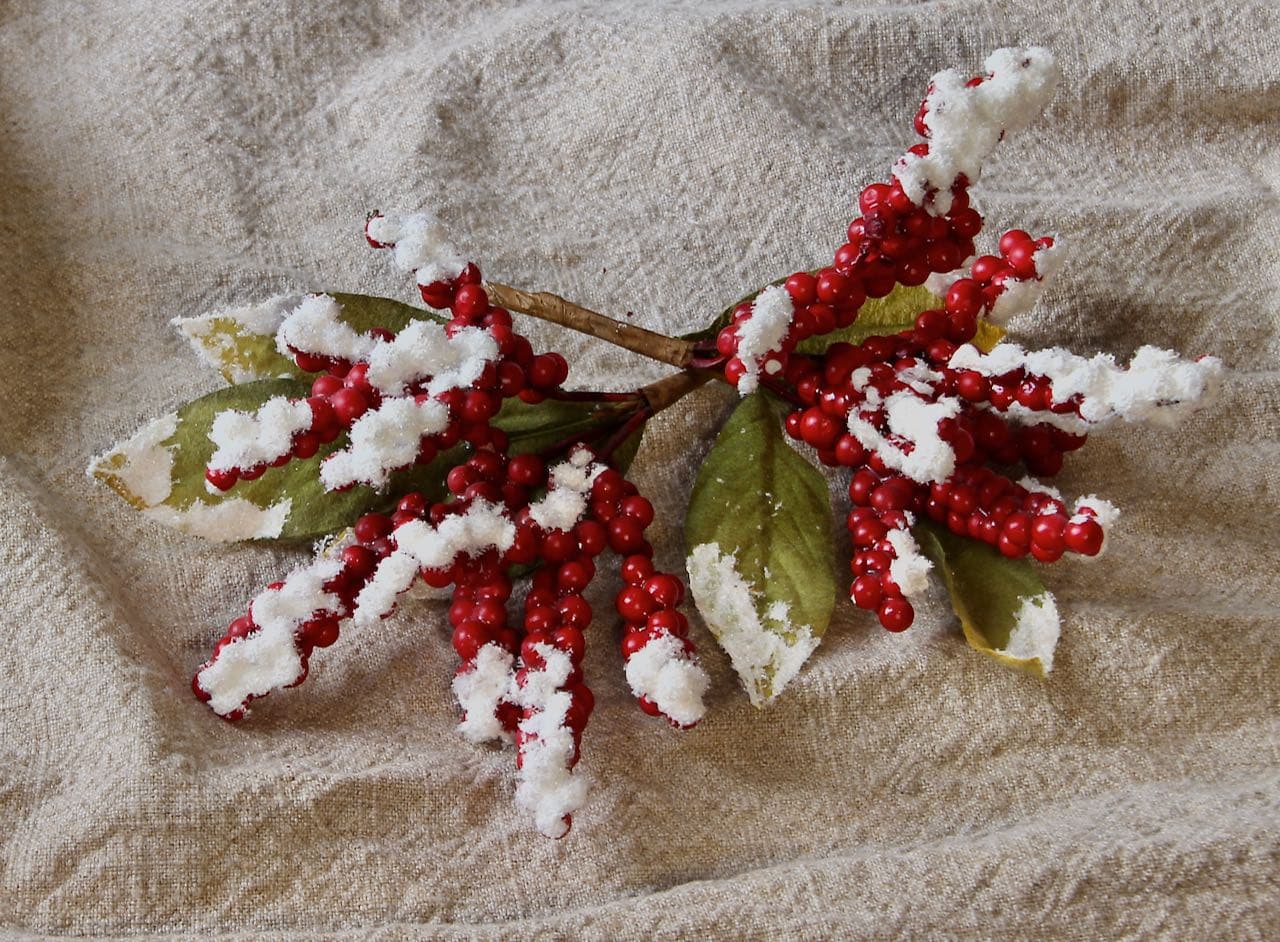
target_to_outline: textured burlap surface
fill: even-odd
[[[536,2],[524,5],[185,0],[9,0],[0,10],[0,802],[0,934],[224,939],[1045,937],[1258,939],[1280,935],[1278,715],[1280,312],[1280,22],[1268,3],[837,4]],[[714,680],[710,718],[686,735],[644,717],[628,696],[605,613],[586,666],[599,702],[583,748],[594,795],[564,842],[541,839],[514,808],[511,754],[472,748],[453,733],[452,653],[440,605],[418,604],[374,630],[354,629],[318,659],[306,686],[265,700],[245,724],[223,724],[189,695],[188,676],[255,588],[288,570],[298,551],[210,545],[146,522],[83,474],[88,459],[144,421],[214,387],[167,321],[293,285],[409,296],[407,283],[359,238],[367,209],[436,206],[495,278],[562,294],[670,332],[696,326],[746,289],[830,256],[858,191],[911,142],[910,121],[930,73],[1012,42],[1043,42],[1058,51],[1065,79],[1045,119],[1001,148],[978,192],[992,226],[1060,232],[1073,258],[1042,306],[1014,326],[1027,343],[1129,353],[1144,342],[1221,355],[1232,369],[1220,407],[1170,434],[1126,427],[1101,433],[1069,461],[1062,488],[1111,497],[1126,511],[1105,564],[1062,563],[1044,573],[1065,615],[1055,672],[1043,682],[970,652],[937,598],[905,636],[891,636],[846,605],[805,672],[771,709],[753,711],[702,625],[694,625]],[[708,389],[656,421],[634,471],[660,508],[660,559],[679,568],[685,496],[728,397]],[[663,370],[588,340],[529,323],[535,341],[567,352],[577,384],[613,388],[658,378]],[[617,583],[606,575],[590,597],[604,614]]]

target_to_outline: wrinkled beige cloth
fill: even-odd
[[[1274,938],[1280,934],[1278,721],[1280,310],[1280,24],[1270,3],[771,4],[766,2],[449,4],[188,0],[10,0],[0,11],[3,314],[0,334],[0,935],[247,939],[556,938]],[[1063,489],[1112,497],[1126,512],[1107,563],[1054,565],[1045,575],[1066,617],[1055,672],[1043,683],[968,651],[939,596],[904,636],[891,636],[846,605],[805,672],[771,709],[754,711],[701,624],[694,627],[714,679],[709,719],[685,735],[643,716],[625,690],[608,611],[614,575],[591,590],[598,616],[587,666],[599,702],[583,748],[595,791],[566,841],[543,840],[514,807],[512,755],[462,742],[448,685],[454,664],[440,605],[421,604],[324,652],[305,687],[271,697],[242,725],[223,724],[189,695],[189,674],[251,593],[294,563],[296,551],[209,545],[144,521],[83,473],[87,460],[144,421],[216,386],[167,321],[294,285],[411,296],[405,280],[359,238],[367,209],[436,206],[495,278],[568,296],[671,332],[702,324],[724,303],[794,267],[822,262],[841,238],[855,194],[912,141],[911,120],[929,75],[1015,41],[1056,48],[1065,78],[1046,118],[1002,147],[978,190],[995,232],[1015,225],[1062,234],[1073,258],[1042,306],[1014,326],[1027,343],[1129,353],[1144,342],[1221,355],[1233,370],[1219,408],[1172,433],[1126,427],[1100,434],[1068,462]],[[707,390],[657,420],[635,468],[660,510],[660,559],[679,567],[684,499],[727,397]],[[663,370],[578,336],[527,324],[536,341],[568,352],[579,385],[616,387],[660,377]]]

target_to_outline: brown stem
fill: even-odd
[[[685,370],[643,387],[638,392],[648,404],[654,414],[661,411],[714,378],[715,374],[711,371],[699,370]]]
[[[545,392],[546,398],[562,401],[609,403],[630,402],[634,401],[642,394],[638,392],[628,393],[591,391],[581,390],[554,390]]]
[[[694,357],[694,346],[692,342],[671,337],[618,321],[568,301],[554,294],[543,292],[532,293],[501,284],[487,283],[485,289],[491,301],[496,305],[585,333],[643,355],[682,368],[686,367]]]

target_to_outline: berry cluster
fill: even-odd
[[[1118,419],[1172,424],[1213,391],[1222,365],[1143,346],[1124,368],[1112,358],[986,342],[1010,317],[1029,308],[1062,261],[1058,243],[1015,229],[1001,235],[995,253],[975,257],[984,220],[968,199],[991,149],[1043,109],[1057,73],[1043,49],[1004,49],[989,56],[983,75],[936,74],[915,120],[920,142],[896,161],[890,181],[867,185],[830,266],[794,273],[734,309],[714,348],[618,324],[554,296],[483,283],[479,267],[452,247],[434,216],[371,214],[364,237],[413,275],[422,300],[450,317],[358,333],[332,296],[282,297],[237,324],[255,337],[275,337],[276,349],[314,377],[308,398],[274,397],[251,413],[228,409],[212,421],[206,483],[217,494],[291,461],[323,454],[318,477],[331,493],[363,484],[387,493],[395,472],[448,455],[444,500],[389,492],[390,513],[367,513],[281,581],[269,584],[229,626],[191,682],[195,694],[226,720],[240,719],[255,699],[305,681],[315,649],[330,647],[349,623],[376,624],[415,586],[448,591],[451,643],[459,659],[451,684],[467,740],[515,743],[518,801],[546,836],[564,836],[587,791],[576,766],[595,701],[582,665],[593,611],[585,596],[605,549],[618,555],[621,584],[615,597],[625,678],[642,711],[685,729],[701,720],[708,683],[680,610],[686,589],[678,574],[656,570],[647,533],[655,508],[625,476],[612,454],[649,416],[712,375],[711,365],[744,396],[762,386],[791,404],[784,429],[830,467],[849,470],[852,599],[895,633],[911,626],[930,568],[911,531],[924,518],[1012,557],[1053,563],[1067,554],[1091,557],[1103,552],[1116,509],[1093,495],[1069,505],[1053,487],[1005,472],[1020,464],[1029,474],[1052,478],[1093,428]],[[785,624],[789,604],[756,594],[714,538],[691,551],[689,571],[705,616],[745,678],[761,663],[777,668],[778,688],[797,671],[821,632],[796,631],[794,643],[763,623]],[[537,353],[514,328],[507,307],[553,320],[685,368],[663,394],[565,392],[568,364],[558,353]],[[507,399],[537,404],[547,396],[635,405],[537,454],[516,454],[495,419]],[[820,356],[797,352],[802,341],[854,325],[867,299],[925,283],[941,301],[896,333],[828,344]],[[135,477],[173,464],[154,428],[132,439]],[[529,589],[513,600],[517,579],[532,572]]]
[[[924,514],[958,534],[986,542],[1007,556],[1053,562],[1068,551],[1092,557],[1100,552],[1115,509],[1097,498],[1085,498],[1070,515],[1058,494],[1028,478],[1019,484],[985,466],[1022,464],[1032,474],[1050,477],[1062,469],[1065,454],[1083,446],[1089,427],[1113,418],[1154,419],[1200,397],[1216,375],[1217,361],[1189,364],[1145,347],[1125,372],[1106,356],[1085,360],[1058,349],[1028,354],[1015,344],[1002,345],[989,357],[972,345],[982,319],[999,325],[1030,307],[1062,259],[1054,239],[1011,229],[998,240],[998,254],[973,257],[984,219],[969,203],[968,192],[986,155],[1009,129],[1023,125],[1043,106],[1055,71],[1043,50],[1003,50],[989,58],[987,74],[964,79],[950,72],[937,75],[915,120],[916,130],[925,138],[898,161],[891,182],[871,184],[860,193],[859,210],[830,266],[813,273],[797,272],[738,307],[716,340],[726,379],[745,395],[761,382],[795,404],[785,423],[789,435],[814,447],[823,464],[851,468],[849,529],[854,545],[852,597],[857,606],[876,611],[884,628],[901,632],[915,619],[909,597],[925,588],[930,564],[921,555],[909,529]],[[886,296],[896,285],[916,286],[927,283],[943,297],[942,306],[921,312],[910,327],[895,334],[830,345],[820,358],[794,354],[799,342],[854,322],[865,298]]]
[[[653,507],[621,473],[595,460],[588,448],[581,447],[548,472],[542,459],[530,454],[509,457],[489,448],[479,449],[447,474],[450,499],[428,505],[420,493],[405,494],[392,515],[365,514],[341,542],[255,598],[248,615],[235,620],[193,682],[195,692],[225,718],[240,719],[249,703],[276,687],[301,684],[313,649],[334,643],[344,618],[373,622],[394,612],[398,597],[419,580],[434,588],[454,587],[448,616],[455,650],[461,659],[453,684],[463,710],[462,732],[475,741],[515,738],[526,794],[542,795],[554,803],[563,800],[563,784],[547,785],[547,744],[561,731],[570,737],[572,752],[560,751],[559,776],[571,777],[582,735],[595,702],[580,669],[593,610],[582,595],[596,575],[595,558],[607,548],[625,557],[617,608],[627,622],[622,642],[628,681],[646,713],[665,716],[674,726],[691,727],[701,716],[706,681],[687,636],[687,621],[676,609],[685,591],[675,575],[655,572],[644,532],[653,519]],[[538,565],[524,604],[523,621],[511,624],[506,607],[512,592],[512,568]],[[557,814],[545,819],[543,806],[529,798],[546,831],[562,834],[573,808],[556,804]],[[530,785],[525,769],[529,750],[536,752],[541,785]],[[538,674],[537,696],[528,691],[530,674]],[[551,688],[545,687],[548,670],[557,675]],[[271,623],[258,616],[266,606]]]
[[[304,371],[319,373],[306,400],[271,399],[252,415],[232,410],[217,416],[209,438],[218,446],[205,473],[210,488],[222,493],[241,480],[256,480],[267,468],[314,456],[322,445],[347,434],[348,447],[325,458],[320,475],[327,489],[343,491],[359,483],[381,486],[391,474],[416,464],[425,464],[460,442],[503,450],[507,447],[506,434],[491,424],[505,399],[516,396],[532,404],[559,390],[569,373],[566,360],[558,353],[535,354],[528,340],[513,330],[509,311],[490,305],[475,264],[469,264],[447,296],[453,317],[444,325],[417,320],[397,335],[381,327],[359,336],[341,321],[338,302],[322,295],[309,298],[281,324],[276,340]],[[446,299],[432,288],[437,301]]]
[[[743,393],[755,390],[761,371],[772,377],[786,370],[790,353],[806,338],[852,324],[866,298],[886,297],[897,285],[920,286],[934,275],[947,275],[972,256],[984,220],[969,203],[968,188],[975,182],[983,159],[1008,129],[1025,121],[1025,111],[1038,111],[1045,96],[1042,87],[1053,68],[1040,49],[1017,56],[997,56],[988,61],[989,73],[965,80],[958,96],[981,102],[981,127],[957,136],[946,120],[940,120],[936,141],[930,118],[931,99],[937,97],[937,77],[915,120],[916,131],[927,140],[909,148],[890,181],[865,186],[859,197],[860,215],[849,224],[845,241],[835,252],[832,264],[814,273],[803,271],[790,275],[782,285],[786,292],[766,288],[753,302],[740,305],[716,340],[717,351],[726,358],[724,376]],[[1010,278],[1035,279],[1034,251],[1018,244],[1008,270],[989,269],[985,259],[975,274],[990,289],[992,305]],[[980,310],[967,303],[951,314],[951,325],[930,325],[960,343],[973,338]],[[929,172],[939,166],[952,168],[942,185]]]

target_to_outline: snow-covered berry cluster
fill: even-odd
[[[966,79],[951,70],[935,76],[914,124],[925,140],[896,163],[892,182],[871,184],[860,193],[861,216],[853,221],[832,265],[815,273],[798,272],[738,307],[717,340],[726,379],[746,395],[762,382],[795,403],[785,422],[788,433],[814,447],[825,464],[852,468],[848,525],[854,548],[851,595],[857,606],[876,611],[887,630],[903,631],[915,618],[910,599],[927,588],[930,562],[921,555],[910,529],[922,514],[944,524],[954,533],[985,541],[1007,556],[1053,562],[1067,551],[1093,557],[1101,551],[1116,509],[1098,498],[1083,498],[1070,512],[1056,491],[1029,478],[1017,483],[985,465],[1023,465],[1031,474],[1050,477],[1062,469],[1065,453],[1082,447],[1091,428],[1115,419],[1173,423],[1214,391],[1222,366],[1216,359],[1186,362],[1167,352],[1144,346],[1124,370],[1108,355],[1084,359],[1059,348],[1030,353],[1008,342],[986,354],[973,344],[982,320],[999,326],[1031,307],[1064,258],[1057,240],[1011,229],[998,240],[998,253],[972,258],[984,219],[969,203],[968,192],[985,158],[1007,131],[1025,126],[1045,106],[1057,75],[1052,58],[1044,49],[1004,49],[988,57],[985,74]],[[854,322],[865,299],[925,283],[943,299],[943,306],[922,311],[911,327],[893,335],[868,337],[857,345],[835,342],[820,357],[794,354],[800,341]]]
[[[891,182],[867,185],[859,197],[860,215],[848,225],[847,240],[837,248],[832,264],[816,272],[799,271],[735,309],[732,322],[720,332],[716,348],[726,359],[724,374],[744,395],[757,389],[762,374],[774,378],[785,370],[790,354],[804,339],[852,324],[866,299],[885,297],[898,285],[920,286],[933,276],[952,273],[973,255],[983,219],[969,203],[968,188],[977,181],[983,161],[1007,131],[1025,126],[1047,104],[1057,73],[1052,56],[1042,48],[1000,50],[986,60],[986,74],[965,79],[951,69],[935,76],[916,120],[916,131],[927,140],[912,147],[896,164]],[[1021,244],[1016,250],[1017,266],[1009,273],[983,270],[994,296],[1012,288],[1003,282],[1015,279],[1036,280],[1050,269],[1043,257],[1051,242],[1027,252]],[[1001,305],[1000,315],[1012,314],[1016,292]],[[966,321],[959,321],[956,332],[962,334]],[[975,329],[979,312],[971,312]]]
[[[402,496],[393,515],[365,514],[339,542],[323,547],[315,559],[256,596],[246,615],[234,620],[192,682],[196,694],[226,719],[241,719],[250,703],[279,687],[296,686],[305,679],[312,650],[334,643],[343,621],[375,622],[393,614],[400,596],[420,580],[432,588],[454,587],[449,613],[453,646],[461,660],[452,686],[463,711],[460,732],[473,742],[516,739],[521,782],[516,796],[545,834],[562,836],[586,791],[574,773],[580,740],[595,702],[580,669],[593,610],[582,595],[597,573],[594,558],[608,548],[626,556],[622,569],[629,582],[618,595],[618,609],[627,622],[623,643],[627,680],[645,712],[666,716],[674,726],[691,727],[701,718],[707,681],[687,636],[687,620],[676,610],[685,590],[676,575],[654,572],[644,531],[653,518],[653,508],[630,481],[581,446],[548,472],[541,457],[529,453],[509,457],[487,444],[447,473],[448,500],[429,505],[419,492]],[[513,567],[538,566],[524,604],[523,620],[512,623],[508,615]]]
[[[705,531],[689,554],[690,582],[703,613],[759,706],[778,694],[815,648],[831,615],[831,553],[824,477],[787,447],[777,448],[776,399],[790,403],[784,429],[829,467],[848,470],[851,598],[893,632],[909,628],[932,567],[912,532],[918,524],[987,544],[1006,557],[1044,562],[1103,553],[1118,510],[1093,494],[1070,503],[1048,483],[1093,429],[1121,420],[1169,426],[1212,397],[1223,372],[1221,362],[1142,346],[1123,367],[1110,354],[1083,357],[1057,347],[1033,352],[1001,339],[1004,324],[1033,305],[1064,259],[1058,239],[1010,229],[987,254],[977,255],[984,220],[968,195],[996,143],[1043,111],[1058,75],[1047,49],[998,49],[976,77],[949,70],[934,76],[914,123],[922,139],[895,163],[890,180],[867,186],[830,266],[782,278],[693,338],[673,338],[611,320],[561,298],[488,282],[429,214],[368,216],[364,238],[412,275],[420,298],[449,319],[419,311],[366,331],[334,295],[288,295],[245,309],[183,320],[189,338],[232,382],[262,385],[239,393],[255,410],[193,411],[157,419],[90,468],[156,520],[198,522],[204,535],[242,515],[275,514],[274,528],[231,526],[222,539],[281,536],[298,489],[276,474],[262,481],[270,506],[224,493],[294,460],[314,459],[322,492],[307,481],[310,504],[335,497],[324,522],[290,535],[328,534],[311,559],[256,594],[192,678],[193,692],[221,717],[237,721],[261,696],[305,681],[313,655],[349,628],[388,619],[415,586],[448,592],[460,734],[470,741],[515,744],[518,803],[548,837],[565,835],[588,790],[578,766],[582,736],[596,704],[582,667],[593,611],[585,596],[605,549],[618,555],[620,586],[614,598],[626,684],[644,712],[686,729],[701,720],[708,683],[680,609],[686,589],[678,574],[656,570],[647,537],[655,509],[626,476],[622,449],[653,414],[715,377],[748,397],[722,431],[694,491],[687,529]],[[569,364],[555,352],[538,353],[514,328],[510,311],[537,316],[676,366],[680,372],[632,393],[564,391]],[[1051,595],[1020,595],[1015,627],[998,655],[1050,667],[1059,627]],[[877,336],[857,322],[868,301],[925,284],[933,296]],[[793,489],[730,481],[746,453]],[[174,460],[205,433],[213,446],[203,479]],[[276,396],[293,367],[313,376],[309,397]],[[583,406],[571,421],[530,419],[514,398],[547,414]],[[533,430],[515,446],[503,427],[513,412]],[[398,474],[417,465],[439,478],[411,489]],[[983,550],[984,560],[1007,571],[1018,568]]]
[[[343,321],[340,302],[327,295],[309,295],[282,321],[276,336],[277,346],[305,372],[318,373],[308,399],[272,398],[252,413],[229,409],[215,419],[209,436],[216,447],[205,473],[211,491],[226,492],[239,480],[256,480],[267,469],[314,456],[320,447],[346,434],[346,447],[327,455],[319,472],[326,490],[342,491],[359,484],[382,488],[394,472],[433,461],[439,453],[461,442],[505,450],[506,434],[491,424],[505,399],[517,396],[531,404],[558,390],[568,375],[567,361],[558,353],[535,354],[528,340],[513,330],[510,313],[489,303],[477,266],[470,262],[446,287],[432,281],[423,291],[451,309],[452,317],[446,324],[417,319],[395,335],[383,327],[359,334]]]

